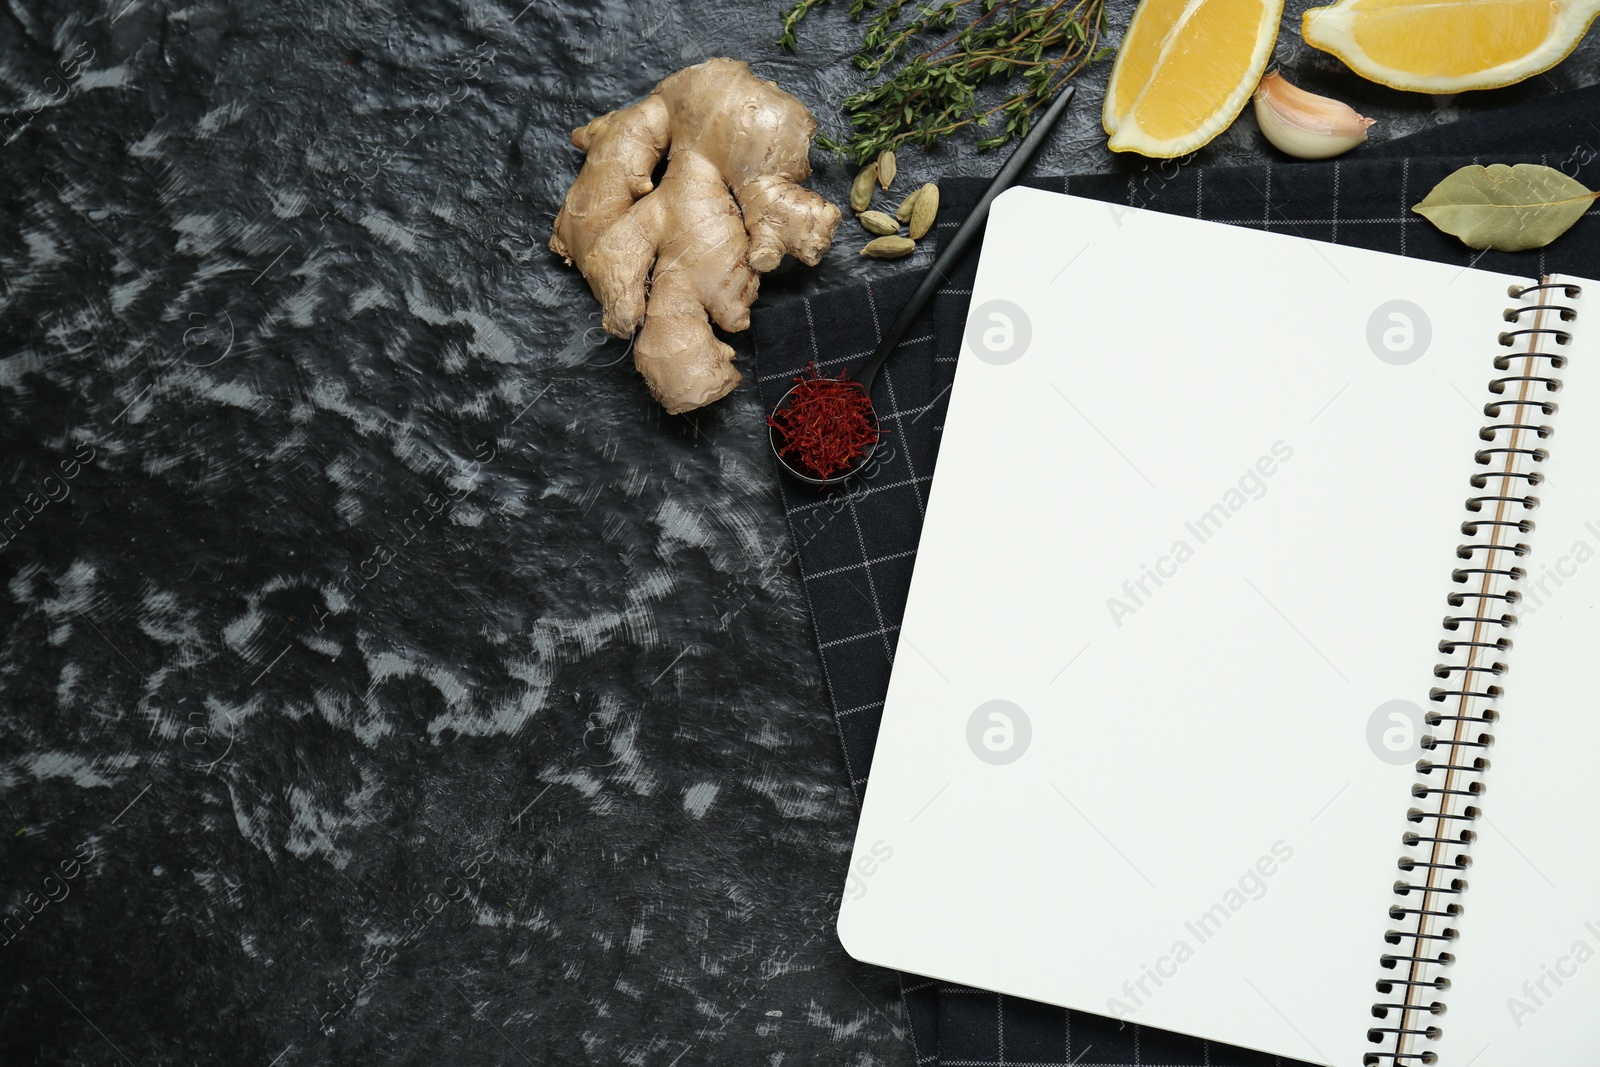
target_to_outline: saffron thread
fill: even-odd
[[[880,434],[867,393],[842,370],[838,378],[821,377],[813,363],[808,363],[805,374],[796,377],[788,402],[768,419],[768,425],[776,432],[779,455],[790,459],[807,474],[825,481],[852,468],[879,439]]]

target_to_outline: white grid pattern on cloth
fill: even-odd
[[[858,363],[871,354],[872,349],[861,349],[830,359],[824,359],[814,354],[815,365],[820,373],[839,370],[847,367],[852,363]],[[782,372],[757,376],[757,382],[787,381],[794,379],[795,371]],[[900,343],[900,347],[935,341],[935,336],[930,333],[922,336],[904,339]],[[949,295],[954,290],[940,290],[939,296]],[[804,302],[809,309],[810,301],[808,297]],[[970,289],[965,291],[966,295],[970,295]],[[814,344],[815,334],[813,330],[812,335]]]

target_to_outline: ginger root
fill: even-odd
[[[635,335],[635,365],[668,413],[681,413],[718,401],[740,382],[732,348],[716,338],[709,321],[730,332],[746,330],[759,283],[757,273],[775,269],[785,253],[814,266],[829,246],[841,216],[838,208],[800,184],[810,176],[808,152],[816,124],[804,104],[772,83],[755,76],[745,62],[715,58],[667,76],[643,101],[597,118],[571,135],[587,158],[556,219],[549,247],[581,271],[603,308],[604,329],[621,339]],[[651,177],[664,154],[669,160],[658,188]]]

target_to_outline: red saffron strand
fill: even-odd
[[[844,370],[837,379],[820,376],[813,363],[807,363],[810,377],[798,376],[788,405],[775,412],[768,420],[768,425],[777,431],[780,455],[793,457],[802,468],[813,476],[824,480],[850,469],[880,438],[869,398],[857,383],[848,379]]]

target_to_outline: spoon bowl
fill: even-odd
[[[769,441],[773,454],[781,469],[799,481],[820,487],[825,487],[838,484],[854,476],[868,465],[881,440],[878,418],[875,409],[870,409],[870,417],[875,439],[849,466],[826,477],[820,477],[792,455],[786,455],[783,450],[778,429],[769,424]],[[773,410],[773,415],[785,410],[794,404],[795,393],[799,386],[795,386],[783,395]],[[867,394],[869,406],[871,402],[870,394],[860,381],[849,382]]]

